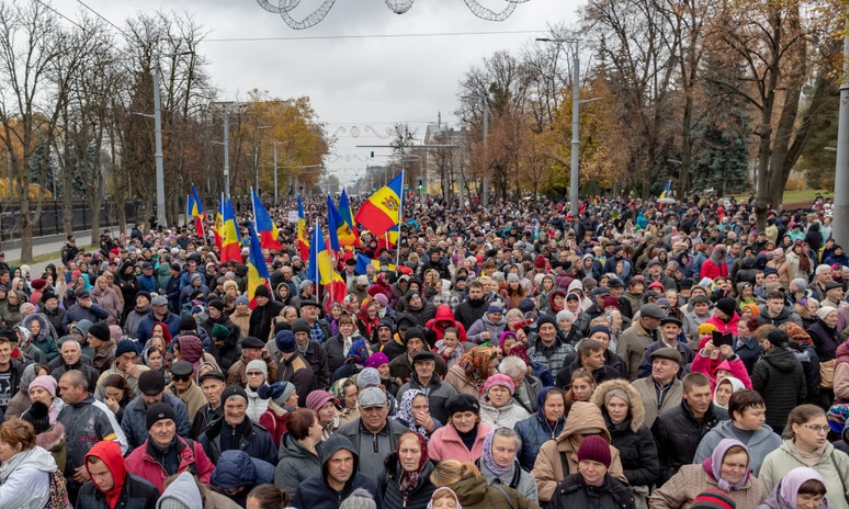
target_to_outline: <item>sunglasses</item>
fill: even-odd
[[[187,381],[191,379],[191,375],[173,375],[172,373],[172,380],[175,381]]]

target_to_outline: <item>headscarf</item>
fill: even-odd
[[[420,482],[421,473],[428,460],[428,456],[427,441],[425,437],[419,433],[410,431],[403,434],[399,439],[398,444],[408,435],[414,436],[419,442],[421,454],[417,470],[413,472],[409,472],[403,469],[400,464],[400,458],[398,467],[401,473],[399,477],[399,490],[406,500],[416,488]]]
[[[335,405],[340,410],[345,408],[344,385],[350,378],[341,378],[334,382],[331,386],[328,392],[333,396]]]
[[[395,416],[396,420],[403,420],[409,429],[426,437],[428,434],[427,430],[416,422],[412,414],[412,406],[414,398],[420,395],[427,397],[427,395],[422,391],[418,389],[408,389],[403,395]]]
[[[451,488],[447,487],[440,487],[435,490],[433,495],[432,495],[431,499],[428,503],[426,509],[433,509],[433,499],[437,493],[442,491],[446,491],[450,492],[453,497],[455,501],[455,509],[462,509],[460,502],[455,492]]]
[[[487,347],[475,347],[464,354],[459,362],[459,364],[464,370],[468,378],[472,379],[478,388],[482,387],[489,375],[489,365],[493,356],[495,355],[495,350]]]
[[[747,467],[751,460],[751,454],[748,448],[740,441],[726,438],[721,440],[714,450],[710,457],[703,461],[702,465],[706,473],[717,482],[718,487],[724,491],[729,492],[733,489],[739,490],[743,488],[749,477],[748,471],[738,483],[732,485],[726,480],[721,477],[721,470],[724,459],[729,449],[735,446],[741,447],[745,450],[748,457]]]
[[[812,468],[806,467],[799,467],[792,470],[780,480],[779,496],[791,506],[795,506],[799,490],[803,484],[811,480],[815,480],[825,485],[825,481],[821,474]],[[829,507],[825,497],[819,507]]]
[[[509,465],[505,467],[500,466],[497,464],[492,456],[492,447],[495,435],[498,430],[504,427],[495,427],[490,430],[486,436],[484,441],[482,459],[487,469],[498,477],[507,474],[513,467],[513,465]]]
[[[354,341],[346,357],[345,363],[353,363],[363,365],[365,364],[370,355],[366,343],[365,339],[359,339]]]

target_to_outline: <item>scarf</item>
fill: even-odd
[[[348,352],[346,358],[345,363],[365,364],[365,362],[370,355],[365,341],[364,339],[360,339],[353,342],[351,347]]]
[[[408,472],[402,468],[399,461],[398,468],[402,473],[399,478],[399,490],[405,499],[409,499],[410,496],[419,484],[423,469],[428,460],[427,441],[423,435],[414,432],[412,433],[419,441],[421,455],[418,466],[416,471],[412,472]],[[400,443],[408,433],[405,433],[399,440]]]
[[[418,389],[410,389],[403,393],[402,399],[397,410],[395,417],[398,420],[403,420],[409,429],[426,437],[428,433],[423,427],[416,422],[412,414],[412,406],[414,398],[420,395],[427,397],[424,392]]]
[[[484,441],[482,459],[487,469],[498,477],[502,476],[509,472],[513,468],[512,464],[504,467],[497,465],[497,464],[492,456],[492,446],[496,432],[502,428],[495,427],[489,431]]]
[[[748,472],[742,477],[740,481],[733,485],[721,477],[721,470],[723,461],[729,449],[735,446],[743,447],[748,455],[750,455],[748,448],[741,441],[734,439],[722,439],[717,445],[710,457],[709,457],[702,462],[703,468],[708,475],[717,482],[718,487],[722,490],[730,493],[732,489],[739,490],[743,489],[750,476]]]
[[[459,363],[464,370],[468,379],[469,379],[480,389],[489,375],[489,365],[494,353],[494,349],[483,347],[475,347],[464,354]]]

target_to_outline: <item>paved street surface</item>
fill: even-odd
[[[33,256],[36,257],[48,253],[60,251],[65,244],[65,240],[64,236],[49,236],[51,237],[38,238],[34,239],[33,252]],[[37,263],[29,264],[31,268],[32,279],[40,277],[47,265],[51,263],[56,264],[62,262],[59,256],[54,260],[50,260]],[[89,244],[91,230],[80,231],[74,232],[78,246],[84,246]],[[3,250],[9,263],[20,259],[21,250],[18,246],[13,248],[4,248]],[[102,229],[111,228],[114,232],[114,227],[103,226]],[[7,245],[13,242],[7,242],[3,244]],[[18,241],[13,244],[19,244]]]

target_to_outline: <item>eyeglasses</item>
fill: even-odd
[[[247,376],[263,376],[265,375],[261,372],[249,372],[248,371]]]
[[[803,424],[802,426],[812,430],[813,431],[817,433],[828,433],[830,430],[830,426],[826,425],[815,425]]]

